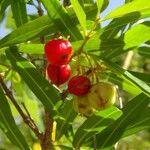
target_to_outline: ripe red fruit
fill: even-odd
[[[68,64],[66,65],[61,65],[49,64],[47,68],[47,73],[52,83],[58,86],[59,85],[64,83],[68,80],[71,73],[71,69],[69,65]]]
[[[89,90],[91,85],[90,80],[85,76],[75,76],[69,81],[68,86],[68,92],[74,94],[78,96],[82,96],[88,93]]]
[[[69,62],[71,55],[72,51],[72,47],[70,42],[64,39],[54,39],[45,44],[45,53],[48,61],[53,64],[59,64],[57,65],[67,64]]]

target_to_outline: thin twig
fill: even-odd
[[[21,103],[27,114],[30,119],[31,119],[31,116],[28,110],[23,102]]]
[[[63,0],[63,6],[66,7],[67,7],[68,3],[68,0]]]
[[[10,97],[9,98],[19,113],[24,121],[30,128],[35,134],[39,139],[40,140],[41,140],[43,135],[42,134],[39,130],[38,128],[32,119],[30,118],[25,114],[24,113],[16,101],[12,93],[13,92],[9,90],[6,85],[4,81],[2,76],[0,74],[0,83],[2,86],[4,90],[6,95],[8,96],[6,97]]]
[[[37,0],[38,4],[38,8],[37,6],[38,10],[38,14],[39,16],[43,16],[44,12],[41,6],[41,4],[40,0]],[[43,35],[42,37],[40,37],[41,44],[42,42],[44,44],[45,43],[45,39]]]
[[[85,40],[84,38],[83,42],[77,51],[72,55],[71,59],[76,56],[80,54],[82,53],[80,52],[82,52],[84,47],[88,41],[90,39],[91,35],[95,29],[100,20],[99,18],[96,18],[93,26],[91,29],[85,37]]]

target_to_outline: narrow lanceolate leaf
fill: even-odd
[[[150,83],[150,74],[148,73],[142,73],[133,71],[129,71],[130,73],[140,79],[145,82]]]
[[[58,28],[57,27],[51,19],[47,16],[42,16],[21,26],[6,36],[2,39],[0,41],[0,48],[7,46],[8,46],[20,43],[25,42],[34,38],[38,38],[42,36],[50,35],[50,34],[58,32]],[[85,10],[87,16],[91,16],[92,13],[96,11],[96,9],[95,5],[86,5]],[[74,12],[71,8],[66,9],[69,11],[72,21],[76,23],[77,21],[77,19]],[[62,29],[61,20],[59,19],[55,19],[57,20],[57,25],[60,25],[60,28],[63,35],[64,33],[62,32],[66,32],[66,28],[64,29]],[[69,28],[74,28],[74,26],[73,26]],[[57,16],[55,17],[57,18]]]
[[[133,120],[132,121],[127,128],[123,134],[122,137],[125,137],[136,133],[140,131],[145,129],[149,129],[150,125],[150,114],[149,116],[150,112],[150,108],[148,106],[146,109],[142,110],[143,111],[139,113],[138,117],[137,117]]]
[[[26,44],[19,44],[17,47],[19,52],[21,52],[31,54],[44,54],[44,44],[30,44],[24,43]],[[86,51],[90,51],[97,50],[99,53],[99,49],[100,41],[99,39],[90,39],[88,43],[85,45],[85,49]],[[83,42],[83,40],[78,40],[80,41],[71,42],[73,50],[74,53],[79,47],[80,47]],[[6,48],[1,48],[0,51],[0,53],[2,53],[8,48],[4,47]]]
[[[76,14],[81,26],[82,26],[84,33],[86,33],[86,15],[83,9],[78,0],[71,0],[71,3]]]
[[[76,132],[75,134],[73,143],[74,147],[80,147],[82,143],[86,140],[87,140],[91,137],[98,132],[102,131],[103,130],[117,119],[122,115],[120,114],[122,114],[120,110],[115,107],[114,108],[113,106],[105,110],[101,111],[98,112],[86,120],[79,128]]]
[[[32,64],[20,55],[14,47],[9,50],[6,51],[6,54],[12,65],[20,75],[22,78],[26,83],[32,91],[43,104],[49,111],[52,115],[55,115],[57,111],[55,106],[60,99],[60,98],[58,95],[58,94],[54,88],[42,75]]]
[[[137,53],[146,58],[149,58],[150,60],[150,47],[139,47],[137,51],[139,52]]]
[[[46,33],[50,33],[49,34],[57,31],[57,28],[56,28],[48,17],[49,16],[41,16],[43,17],[39,17],[39,18],[34,20],[27,23],[22,26],[21,26],[6,36],[2,39],[0,41],[0,48],[5,47],[3,46],[8,46],[16,44],[23,42],[27,42],[26,41],[34,38],[37,37],[37,38],[46,34]]]
[[[46,9],[49,16],[52,21],[53,19],[53,22],[57,28],[59,32],[60,31],[63,29],[65,29],[65,34],[67,37],[70,33],[71,36],[72,41],[73,40],[77,40],[82,39],[82,36],[79,30],[76,25],[71,19],[66,10],[62,5],[63,4],[60,4],[59,0],[41,0],[43,4]],[[58,23],[57,19],[61,21]]]
[[[103,20],[105,20],[113,18],[117,18],[131,13],[135,13],[140,15],[141,14],[146,13],[144,12],[149,11],[150,7],[150,1],[148,0],[141,0],[143,1],[139,0],[135,0],[137,1],[133,1],[129,3],[117,8],[111,12],[105,17],[104,18]]]
[[[131,84],[135,85],[135,86],[148,96],[150,97],[150,86],[149,86],[144,82],[133,75],[129,72],[125,70],[115,63],[111,61],[107,60],[109,59],[102,58],[109,67],[114,70],[121,75],[126,79],[131,82]]]
[[[0,84],[0,127],[4,133],[5,133],[12,143],[19,147],[20,147],[21,150],[30,150],[23,135],[22,134],[19,130],[16,124],[15,123],[14,119],[11,112],[9,105],[5,96],[3,92],[3,90]]]
[[[104,76],[106,80],[108,77],[108,81],[109,81],[115,84],[116,86],[117,84],[119,88],[126,91],[131,94],[136,96],[137,95],[141,93],[141,90],[136,88],[136,87],[127,80],[123,79],[122,76],[121,76],[117,74],[112,73],[108,72],[110,73],[104,73],[99,76],[103,78]]]
[[[16,25],[18,28],[21,24],[22,25],[27,22],[27,18],[26,5],[25,0],[16,0],[18,1],[14,0],[11,0],[11,8],[13,15],[13,16],[15,20]]]
[[[68,101],[69,100],[66,100],[62,107],[58,109],[60,116],[60,117],[57,121],[57,130],[56,139],[59,140],[62,136],[64,134],[68,131],[69,128],[72,128],[72,123],[75,118],[77,115],[78,114],[74,111],[72,102],[73,102],[72,100]]]
[[[123,41],[122,39],[116,39],[111,41],[111,39],[105,42],[105,40],[102,41],[101,48],[104,49],[109,49],[113,48],[111,52],[105,51],[102,55],[110,59],[125,53],[126,52],[128,52],[130,50],[136,50],[136,47],[138,47],[146,42],[150,40],[150,21],[146,21],[144,22],[140,24],[136,25],[130,29],[125,32],[123,36],[124,37]],[[109,34],[108,35],[109,37]]]
[[[104,1],[105,0],[96,0],[97,5],[98,9],[97,14],[99,14],[102,8]]]
[[[96,138],[97,146],[97,148],[101,149],[104,148],[108,147],[114,144],[121,138],[123,134],[126,130],[129,125],[135,120],[133,119],[137,120],[136,119],[139,115],[141,113],[146,109],[150,101],[149,102],[149,97],[143,94],[141,94],[134,98],[129,102],[127,104],[122,110],[123,112],[122,116],[107,128],[98,134]]]
[[[5,13],[6,8],[9,6],[10,1],[8,0],[1,0],[0,3],[0,22],[4,19]]]

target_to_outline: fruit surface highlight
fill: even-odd
[[[73,102],[73,106],[75,111],[85,116],[91,116],[93,114],[93,110],[91,106],[90,108],[90,104],[89,106],[87,95],[83,96],[76,96]]]
[[[72,51],[72,47],[70,42],[64,39],[54,39],[45,44],[45,48],[44,46],[46,56],[48,61],[53,64],[59,64],[57,65],[67,64],[69,62],[71,55]]]
[[[72,78],[71,79],[68,84],[68,92],[78,96],[82,96],[88,93],[89,90],[91,85],[90,80],[85,76],[75,76]]]
[[[61,65],[49,64],[47,68],[47,73],[52,83],[58,86],[59,85],[64,83],[68,80],[71,73],[71,69],[69,65],[68,64],[66,65]]]
[[[99,110],[104,109],[114,104],[116,99],[116,94],[117,92],[115,86],[109,83],[103,82],[99,82],[92,86],[88,94],[87,95],[89,103],[91,106],[92,107],[95,109]]]

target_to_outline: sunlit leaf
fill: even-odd
[[[142,15],[142,13],[145,13],[145,11],[149,11],[150,7],[150,1],[148,0],[141,0],[143,1],[139,0],[134,1],[127,4],[121,6],[112,11],[107,15],[105,16],[103,20],[105,20],[113,18],[117,18],[133,12],[136,12]]]
[[[104,1],[105,0],[96,0],[97,5],[98,9],[97,15],[98,14],[99,14],[102,8]]]
[[[84,33],[86,32],[86,15],[79,2],[77,1],[79,0],[71,0],[71,3],[76,14],[81,26],[82,26]]]
[[[150,97],[150,87],[143,81],[139,79],[133,75],[129,72],[125,70],[115,63],[111,61],[107,60],[109,59],[101,58],[105,61],[106,65],[107,65],[113,70],[121,75],[127,80],[131,82],[131,84],[135,85],[135,86],[148,96]]]

